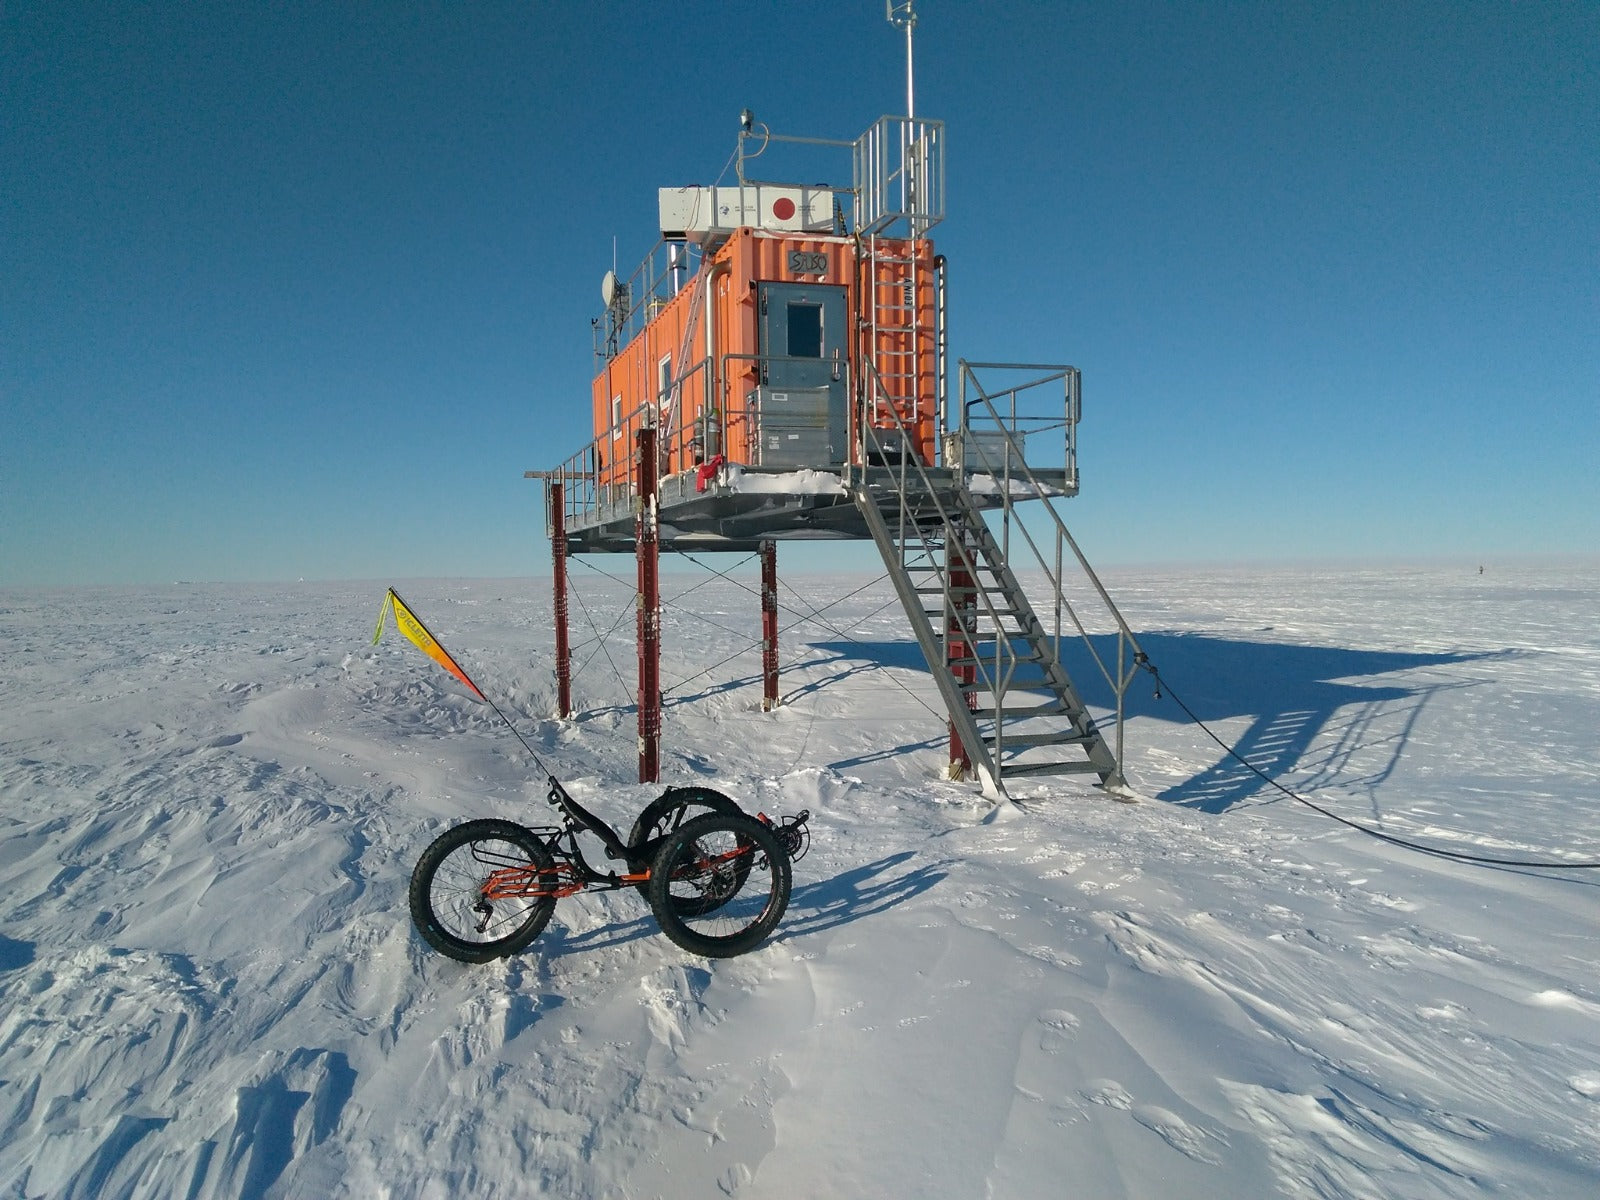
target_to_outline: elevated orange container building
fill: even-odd
[[[780,138],[757,126],[741,134],[737,185],[660,189],[661,242],[627,281],[608,273],[603,285],[604,313],[595,321],[597,366],[591,393],[593,441],[550,476],[562,482],[566,534],[576,551],[628,549],[627,507],[635,487],[635,442],[640,429],[652,428],[658,449],[664,548],[693,542],[707,548],[748,548],[765,537],[866,536],[838,487],[830,492],[805,472],[841,473],[913,459],[928,468],[940,461],[945,386],[943,264],[926,233],[943,216],[942,122],[886,116],[854,142]],[[782,184],[751,180],[744,169],[746,141],[758,143],[753,160],[776,142],[799,141],[853,155],[850,186]]]
[[[870,538],[876,545],[950,714],[951,771],[976,770],[988,794],[1003,795],[1003,775],[1094,772],[1105,782],[1120,780],[1121,697],[1133,675],[1118,665],[1118,750],[1114,756],[1059,661],[1062,564],[1069,552],[1088,569],[1049,501],[1077,493],[1076,430],[1081,410],[1080,373],[1067,364],[958,362],[954,382],[946,366],[945,269],[927,234],[943,217],[943,124],[911,117],[883,117],[852,142],[780,137],[742,114],[736,185],[664,188],[659,192],[661,242],[627,280],[607,272],[596,322],[591,444],[544,477],[555,577],[559,712],[570,712],[570,654],[565,629],[565,568],[568,554],[631,552],[638,566],[640,780],[656,778],[661,717],[659,552],[701,550],[758,551],[762,566],[764,708],[778,704],[776,546],[785,541]],[[1056,623],[1053,641],[1006,560],[1014,505],[1041,500],[1055,539],[1053,564],[1026,529],[1019,534],[1051,585]],[[852,160],[849,186],[776,183],[750,178],[749,165],[783,142],[845,150]],[[1119,615],[1121,663],[1143,659]],[[1014,685],[1029,695],[1018,705],[1005,700]],[[984,514],[997,514],[998,538]]]

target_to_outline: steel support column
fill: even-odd
[[[761,586],[763,692],[763,711],[773,711],[778,705],[778,623],[777,600],[777,550],[775,541],[768,540],[760,543],[759,552],[762,579]]]
[[[558,482],[551,482],[547,489],[553,565],[553,597],[557,690],[557,718],[564,719],[571,717],[571,666],[567,585],[567,564],[568,550],[565,531],[564,486]]]
[[[961,535],[952,530],[946,534],[949,598],[946,617],[946,657],[953,675],[964,688],[976,681],[976,647],[973,641],[977,611],[975,581],[971,566],[970,551]],[[948,777],[957,780],[966,778],[972,767],[970,754],[952,720],[949,724],[949,756]],[[966,697],[968,709],[976,709],[977,696],[968,690]]]
[[[636,486],[637,517],[636,521],[638,686],[639,782],[648,783],[659,780],[659,747],[661,727],[660,664],[660,603],[657,495],[658,466],[655,428],[644,428],[637,433]]]

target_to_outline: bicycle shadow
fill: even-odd
[[[914,851],[903,851],[825,879],[806,884],[793,890],[788,915],[779,932],[784,937],[800,936],[837,928],[901,905],[929,891],[948,877],[948,859],[892,875],[887,873],[916,856]]]
[[[554,920],[540,937],[538,947],[546,958],[550,959],[614,948],[660,933],[660,928],[653,916],[647,910],[639,916],[620,923],[613,921],[601,927],[575,934]]]
[[[787,912],[774,937],[782,939],[834,929],[893,908],[929,891],[947,877],[947,860],[895,874],[887,874],[916,855],[914,851],[904,851],[823,879],[793,888]],[[661,933],[653,916],[646,911],[636,918],[575,934],[554,921],[540,939],[540,949],[550,959],[576,954],[585,954],[617,947]]]

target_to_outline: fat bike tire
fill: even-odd
[[[649,842],[658,842],[693,818],[711,813],[739,814],[744,811],[732,798],[711,788],[691,786],[670,788],[642,811],[633,826],[627,843],[630,849],[654,858]]]
[[[482,893],[493,872],[508,869],[543,870],[554,866],[554,858],[532,830],[510,821],[483,818],[448,829],[427,847],[412,873],[408,895],[411,915],[418,932],[433,949],[460,962],[483,963],[518,953],[535,940],[548,924],[556,904],[553,896],[486,899]]]
[[[732,798],[711,788],[692,786],[670,788],[642,811],[632,827],[627,844],[632,855],[645,865],[652,863],[667,837],[694,818],[710,814],[738,815],[744,811]],[[648,901],[649,880],[636,885]]]
[[[787,909],[791,888],[791,862],[771,827],[745,814],[714,813],[691,820],[664,840],[651,869],[648,896],[659,926],[671,941],[689,953],[714,958],[732,957],[753,950],[769,936]]]

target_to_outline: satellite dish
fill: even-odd
[[[608,270],[602,278],[601,293],[604,305],[609,309],[614,305],[621,285],[614,270]]]

